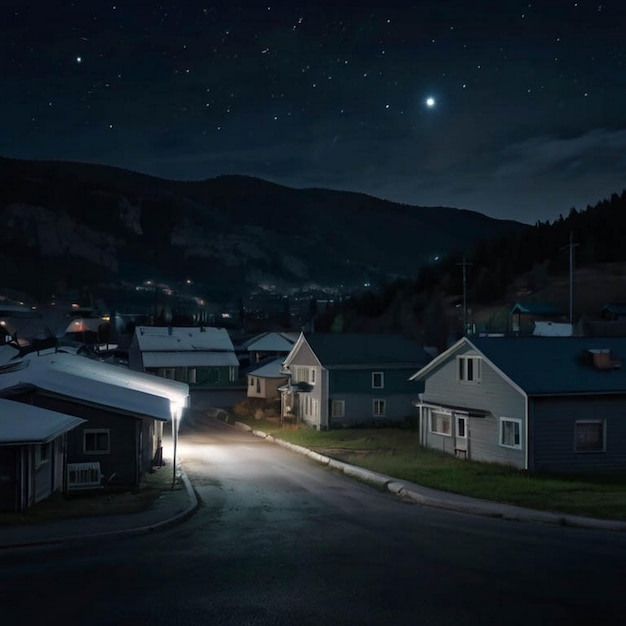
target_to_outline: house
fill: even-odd
[[[0,366],[0,396],[34,406],[81,418],[85,422],[67,434],[67,460],[68,464],[97,463],[99,472],[110,485],[129,487],[138,484],[144,472],[150,470],[160,459],[164,423],[170,422],[174,434],[188,400],[189,385],[173,381],[162,380],[152,375],[135,372],[80,356],[57,352],[38,355],[32,354]]]
[[[239,376],[239,362],[235,354],[234,347],[227,330],[223,328],[205,327],[161,327],[139,326],[135,331],[129,347],[129,366],[132,370],[151,373],[163,377],[187,383],[191,386],[231,386],[237,383]]]
[[[580,321],[582,332],[585,336],[602,337],[626,337],[626,305],[622,304],[613,304],[609,303],[604,305],[598,315],[584,315]]]
[[[279,388],[288,382],[288,376],[284,371],[282,365],[283,358],[279,358],[269,362],[256,369],[249,372],[247,376],[248,381],[247,390],[247,398],[259,398],[267,400],[274,400],[280,398]]]
[[[532,472],[568,474],[626,474],[626,338],[548,337],[464,337],[413,375],[411,379],[425,385],[417,403],[420,413],[420,439],[423,446],[472,460],[499,463]]]
[[[21,403],[0,398],[0,511],[22,511],[63,488],[65,468],[65,444],[67,433],[85,421],[79,418]]]
[[[321,430],[359,424],[379,424],[402,420],[414,414],[412,403],[417,389],[408,381],[416,366],[421,367],[430,360],[429,355],[414,342],[399,335],[369,334],[332,334],[302,333],[283,363],[289,375],[289,383],[281,388],[281,417],[291,419]]]
[[[287,356],[293,346],[299,337],[299,333],[273,332],[268,332],[257,336],[247,343],[246,347],[249,354],[249,361],[250,365],[258,364],[268,359],[273,359]]]
[[[511,309],[509,314],[510,322],[510,330],[516,334],[528,335],[533,333],[536,321],[544,321],[560,322],[564,321],[564,316],[560,309],[552,304],[540,302],[517,302]]]

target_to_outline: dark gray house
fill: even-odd
[[[302,333],[283,363],[284,369],[289,375],[289,382],[281,388],[281,413],[283,418],[305,423],[319,430],[361,424],[381,424],[394,421],[401,421],[415,413],[412,402],[420,388],[408,380],[412,374],[432,358],[416,342],[399,335],[371,334],[342,334]]]
[[[39,356],[35,355],[0,366],[0,396],[18,402],[82,419],[82,423],[67,435],[67,461],[69,465],[97,467],[97,473],[112,485],[128,487],[137,485],[145,471],[149,470],[158,458],[163,435],[163,425],[168,422],[177,426],[188,400],[188,386],[183,383],[164,380],[155,376],[136,372],[83,357],[58,352]]]
[[[423,445],[472,460],[501,463],[533,472],[568,474],[626,474],[626,338],[550,337],[464,337],[410,378],[424,384],[424,391],[419,395],[420,437]]]

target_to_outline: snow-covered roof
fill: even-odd
[[[169,380],[152,375],[134,371],[124,367],[108,364],[81,356],[63,353],[56,353],[37,356],[32,354],[19,361],[0,367],[0,391],[16,387],[33,386],[40,389],[92,403],[165,420],[171,419],[172,407],[182,408],[188,404],[189,386],[185,383]]]
[[[289,376],[282,372],[282,363],[284,359],[280,358],[271,361],[256,369],[249,372],[249,375],[265,378],[286,378]]]
[[[140,326],[135,329],[135,338],[141,352],[152,351],[173,351],[178,352],[185,351],[189,352],[198,351],[234,351],[233,343],[226,329],[211,327],[162,327]]]
[[[262,352],[262,351],[277,352],[289,352],[299,337],[299,334],[293,334],[273,332],[269,332],[258,338],[248,345],[248,350]]]
[[[238,366],[239,362],[234,352],[173,352],[147,351],[142,354],[143,363],[144,367],[150,368],[185,367],[208,367],[231,366]]]
[[[0,445],[19,444],[35,444],[48,442],[86,421],[80,418],[6,399],[0,397]]]

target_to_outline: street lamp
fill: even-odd
[[[172,420],[172,431],[173,453],[172,489],[174,489],[176,477],[176,462],[177,448],[179,424],[182,417],[183,405],[180,401],[172,400],[171,399],[170,404]]]

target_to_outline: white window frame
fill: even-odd
[[[470,384],[479,384],[482,380],[482,359],[480,356],[472,355],[461,355],[457,357],[457,367],[456,374],[458,383],[459,382]],[[470,361],[472,363],[471,368],[467,365]],[[471,378],[468,378],[468,374],[471,370]]]
[[[337,418],[345,416],[345,400],[331,400],[331,417]]]
[[[99,429],[85,429],[83,432],[83,454],[92,455],[110,454],[111,441],[110,440],[110,429],[101,428]],[[87,434],[91,435],[106,434],[107,438],[107,449],[89,450],[87,448]]]
[[[602,419],[589,419],[585,420],[576,420],[574,432],[574,451],[578,454],[587,454],[602,453],[606,452],[606,420]],[[578,425],[599,424],[602,429],[602,443],[601,448],[589,449],[579,449],[578,432]]]
[[[236,366],[229,366],[229,380],[230,382],[234,382],[236,379]]]
[[[467,439],[468,421],[468,415],[455,415],[455,434],[458,439]],[[463,434],[459,434],[460,429],[459,428],[459,424],[463,423]]]
[[[386,414],[386,399],[373,399],[372,404],[372,415],[375,417],[384,417]]]
[[[509,449],[522,450],[523,435],[522,420],[517,418],[500,417],[499,426],[498,442],[500,446]],[[514,444],[504,443],[505,428],[505,424],[517,424],[519,444]]]
[[[436,409],[429,409],[429,427],[430,433],[435,434],[441,436],[452,437],[452,413],[448,411]],[[435,416],[439,416],[447,419],[448,427],[447,433],[443,430],[437,430],[436,423],[434,420]]]
[[[371,379],[371,385],[373,389],[383,389],[384,387],[384,372],[380,371],[375,371],[377,372],[372,372]],[[378,377],[380,380],[380,384],[376,384],[377,380]]]
[[[195,384],[197,381],[197,371],[195,367],[190,367],[192,368],[188,368],[188,381],[186,381],[190,384]]]

